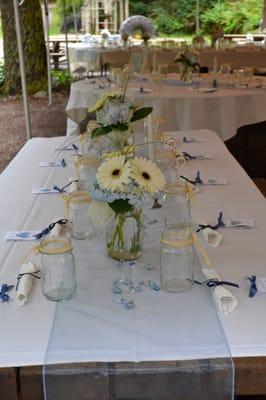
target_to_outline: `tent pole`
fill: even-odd
[[[27,91],[25,67],[23,49],[22,42],[21,29],[19,13],[18,4],[17,0],[13,0],[14,11],[15,17],[15,24],[17,39],[18,50],[20,67],[21,79],[22,90],[23,98],[24,110],[26,126],[27,140],[28,140],[32,137],[31,132],[31,128],[29,112],[29,108]]]
[[[65,35],[66,49],[66,54],[67,60],[68,72],[70,72],[70,66],[69,57],[68,40],[68,35],[66,21],[66,9],[65,0],[63,0],[63,4],[64,20]]]
[[[50,54],[50,49],[49,30],[49,11],[48,7],[47,0],[44,0],[44,25],[46,40],[46,48],[47,64],[47,68],[48,88],[48,104],[52,106],[52,90],[51,73]]]

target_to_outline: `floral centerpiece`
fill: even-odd
[[[139,108],[126,98],[125,93],[126,82],[122,82],[123,89],[121,89],[103,94],[94,106],[89,109],[89,112],[96,112],[96,120],[98,124],[91,132],[91,137],[94,138],[104,136],[112,147],[117,150],[121,150],[128,144],[131,134],[130,124],[135,121],[142,119],[149,115],[153,111],[152,107],[147,107]]]
[[[195,35],[192,40],[192,45],[196,47],[196,48],[200,48],[205,47],[203,46],[207,43],[206,42],[203,36],[199,35]]]
[[[180,50],[177,55],[174,61],[174,62],[179,64],[180,70],[180,77],[182,81],[187,82],[191,82],[192,78],[192,72],[196,70],[199,72],[200,68],[200,66],[198,62],[197,63],[198,56],[198,52],[194,49],[187,46],[183,46]]]
[[[105,28],[106,29],[102,29],[100,33],[102,40],[102,47],[106,47],[104,46],[106,45],[109,38],[110,38],[110,34],[109,30]]]
[[[103,162],[98,168],[96,175],[96,180],[91,195],[93,199],[90,209],[90,214],[97,228],[106,224],[106,241],[109,256],[120,261],[131,260],[135,259],[140,256],[143,248],[143,224],[142,211],[143,207],[152,205],[154,199],[163,189],[166,182],[163,174],[159,168],[151,161],[134,155],[134,146],[129,146],[120,153],[109,154]]]

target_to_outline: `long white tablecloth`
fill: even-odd
[[[216,92],[206,93],[198,92],[189,87],[179,85],[176,76],[168,79],[168,83],[162,84],[159,95],[149,82],[130,83],[127,92],[127,96],[139,105],[153,106],[156,114],[163,118],[163,129],[168,130],[209,129],[217,132],[222,139],[226,140],[235,135],[237,128],[244,125],[259,122],[266,119],[265,105],[266,101],[266,89],[249,89],[219,88]],[[87,109],[95,104],[97,100],[106,89],[99,88],[97,79],[93,85],[92,80],[83,80],[72,84],[69,100],[66,109],[66,113],[71,120],[78,123],[85,119],[87,115]],[[74,127],[69,126],[68,134],[73,134],[77,133]],[[141,85],[147,90],[147,93],[138,93]],[[136,131],[140,131],[141,126],[139,122]]]
[[[225,186],[203,187],[192,205],[193,220],[197,222],[204,221],[215,224],[219,211],[223,211],[225,217],[238,217],[253,218],[257,226],[253,229],[232,229],[224,230],[224,240],[218,249],[208,248],[208,253],[221,279],[232,281],[240,284],[240,289],[231,289],[239,300],[239,306],[232,314],[220,318],[233,356],[266,356],[266,321],[263,317],[265,310],[266,295],[257,294],[254,298],[249,298],[246,277],[251,275],[266,276],[266,250],[265,243],[266,209],[265,199],[245,173],[228,152],[219,137],[211,131],[180,132],[176,135],[181,138],[183,135],[203,138],[205,142],[182,145],[182,149],[190,153],[213,154],[213,160],[191,161],[184,169],[183,174],[193,179],[199,169],[203,178],[228,178],[229,184]],[[38,168],[39,161],[51,160],[63,156],[54,149],[69,139],[63,138],[39,139],[31,139],[19,153],[0,177],[2,192],[0,200],[1,211],[0,242],[1,256],[0,283],[11,283],[15,281],[22,258],[34,243],[4,241],[5,233],[10,230],[25,229],[42,229],[56,217],[63,214],[63,203],[59,195],[32,195],[32,188],[56,184],[63,185],[69,176],[73,176],[72,157],[69,152],[63,152],[68,167]],[[0,366],[38,365],[44,363],[44,357],[55,308],[55,304],[46,300],[41,293],[40,284],[37,280],[34,284],[34,289],[27,304],[20,309],[11,291],[12,302],[1,304]],[[104,237],[99,237],[89,242],[75,242],[74,246],[83,252],[89,250],[102,261],[105,257],[96,255],[104,250]],[[92,360],[86,360],[94,362],[97,358],[94,352]],[[119,323],[116,328],[116,334],[119,335]],[[173,335],[183,334],[181,330]]]

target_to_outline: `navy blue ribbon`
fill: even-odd
[[[197,172],[196,176],[194,180],[191,180],[186,177],[182,175],[180,175],[180,179],[181,178],[190,183],[194,185],[200,184],[204,183],[203,182],[200,176],[200,171],[197,171]],[[185,154],[189,154],[187,153],[185,153]],[[189,156],[192,157],[194,156]],[[183,154],[184,156],[184,152]],[[195,156],[194,158],[196,158]]]
[[[35,274],[37,274],[41,271],[39,270],[37,270],[37,271],[33,273],[29,272],[21,273],[17,275],[16,292],[18,289],[18,288],[21,278],[26,275],[29,275],[37,279],[41,279],[42,278],[38,275]]]
[[[191,180],[188,178],[182,175],[180,175],[180,178],[184,180],[189,183],[190,183],[195,186],[196,185],[195,181]]]
[[[249,298],[250,297],[254,297],[255,293],[256,295],[257,290],[256,279],[256,275],[251,275],[251,277],[248,277],[248,279],[250,282]]]
[[[57,224],[63,225],[67,223],[69,221],[66,219],[62,219],[60,220],[59,220],[50,224],[49,226],[44,229],[39,233],[35,235],[36,239],[39,240],[44,236],[48,234],[55,226]]]
[[[210,288],[216,288],[217,286],[221,286],[226,285],[231,286],[237,288],[239,288],[239,285],[235,283],[227,281],[222,281],[217,278],[211,278],[213,279],[208,279],[202,282],[195,280],[194,279],[194,283],[201,285],[205,285]]]
[[[1,288],[0,294],[0,298],[2,301],[3,302],[8,302],[10,298],[9,294],[8,293],[9,291],[13,289],[14,285],[3,284]]]
[[[198,158],[195,156],[193,156],[186,152],[182,152],[182,154],[185,158],[186,159],[190,160],[194,160]]]
[[[79,149],[77,145],[73,144],[72,145],[73,149],[78,152]]]
[[[223,212],[220,212],[218,218],[217,223],[216,225],[212,225],[208,224],[207,225],[201,224],[197,225],[200,227],[195,231],[198,232],[199,232],[204,229],[209,228],[215,230],[216,230],[221,227],[224,227],[225,225],[222,219],[223,217]]]
[[[53,189],[58,191],[58,192],[62,193],[67,192],[64,190],[72,184],[72,183],[79,182],[79,179],[74,179],[76,180],[73,180],[68,183],[62,187],[61,188],[57,185],[55,185],[54,184]]]
[[[197,185],[198,184],[202,184],[203,182],[200,176],[200,171],[197,171],[197,173],[195,179],[195,184]]]
[[[66,167],[66,162],[64,158],[60,160],[60,161],[62,167]]]

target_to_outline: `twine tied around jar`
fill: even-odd
[[[190,230],[189,228],[185,228],[184,230],[180,231],[180,232],[172,230],[171,230],[164,232],[164,238],[161,238],[160,242],[168,246],[175,248],[184,248],[189,246],[196,245],[195,246],[202,256],[205,262],[208,267],[212,267],[212,264],[206,252],[202,246],[200,244],[197,235]],[[181,240],[177,240],[177,236],[179,232],[180,239]]]

